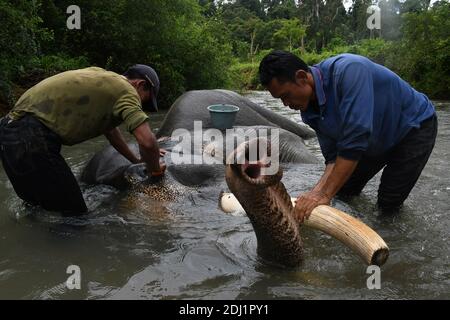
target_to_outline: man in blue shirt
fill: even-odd
[[[300,110],[303,121],[316,131],[326,166],[324,174],[313,189],[297,198],[295,213],[300,222],[307,218],[315,207],[321,204],[328,204],[335,195],[350,196],[358,195],[370,179],[384,167],[378,192],[378,204],[383,211],[398,211],[417,181],[433,149],[437,132],[437,120],[434,107],[427,97],[413,88],[392,71],[361,56],[349,54],[343,54],[327,59],[316,65],[309,67],[298,57],[290,53],[282,51],[274,51],[262,59],[259,69],[261,83],[269,90],[273,97],[281,99],[284,105],[296,110]]]

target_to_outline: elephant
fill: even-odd
[[[299,222],[294,218],[292,201],[282,181],[283,166],[287,164],[317,164],[317,160],[306,148],[302,138],[311,136],[308,130],[291,121],[262,108],[233,92],[222,90],[203,90],[184,93],[172,106],[158,131],[159,145],[168,151],[164,156],[168,168],[162,177],[148,177],[145,164],[132,164],[111,146],[97,153],[87,164],[83,171],[81,180],[89,184],[106,184],[121,189],[129,189],[131,196],[129,203],[134,204],[132,195],[144,196],[144,204],[151,200],[162,201],[164,214],[167,202],[184,203],[192,192],[206,193],[214,199],[218,199],[219,205],[223,212],[229,212],[224,206],[224,199],[235,208],[242,207],[251,223],[257,239],[257,255],[268,263],[284,267],[298,267],[303,259],[303,245]],[[383,265],[388,258],[389,250],[385,242],[372,230],[359,221],[331,207],[318,206],[314,211],[306,225],[329,234],[354,250],[369,264]],[[224,131],[212,129],[206,106],[219,103],[237,105],[240,109],[235,127]],[[231,194],[219,189],[225,180]],[[138,154],[138,145],[128,144],[134,153]],[[157,202],[153,202],[148,213],[154,214]],[[202,120],[203,126],[199,128],[194,124],[194,120]],[[233,204],[232,195],[239,202]]]
[[[240,110],[237,114],[235,122],[235,126],[266,126],[282,128],[304,139],[316,137],[314,131],[308,127],[300,125],[266,108],[260,106],[249,99],[229,90],[215,89],[217,90],[199,90],[189,91],[183,94],[175,101],[171,107],[157,133],[157,137],[170,136],[175,129],[182,128],[190,131],[194,130],[194,121],[202,121],[204,130],[213,127],[207,107],[214,104],[229,104],[238,106]]]
[[[317,159],[305,147],[302,137],[311,137],[309,130],[295,123],[257,105],[235,93],[223,90],[203,90],[184,93],[172,106],[157,133],[160,147],[166,149],[165,160],[167,167],[164,177],[149,177],[146,172],[145,164],[132,164],[111,146],[107,147],[94,155],[85,167],[82,173],[81,180],[88,184],[104,184],[113,186],[120,189],[133,189],[137,188],[155,199],[162,198],[168,201],[176,201],[181,199],[193,188],[200,188],[209,186],[208,190],[219,190],[213,187],[227,180],[228,185],[232,185],[233,179],[240,179],[237,175],[226,174],[227,162],[239,143],[234,143],[244,136],[251,140],[255,138],[270,141],[270,147],[271,153],[278,145],[278,151],[274,154],[277,158],[270,161],[271,166],[277,159],[281,164],[286,163],[308,164],[317,163]],[[215,103],[236,104],[240,109],[235,127],[224,135],[224,139],[209,140],[210,136],[195,130],[194,120],[203,120],[207,130],[212,129],[206,106]],[[286,260],[290,266],[300,262],[301,242],[298,242],[297,254],[290,259]],[[128,145],[134,153],[138,154],[138,146],[132,143]],[[177,129],[182,129],[183,136],[173,135]],[[200,143],[196,143],[193,138],[196,134],[200,136]],[[283,264],[283,260],[276,256],[275,262]],[[277,168],[274,176],[279,177],[281,169]],[[232,149],[228,151],[228,145],[231,140]],[[275,257],[263,253],[264,258]],[[185,161],[180,161],[179,155],[183,155]],[[255,228],[257,233],[264,228]],[[262,248],[258,252],[265,252]],[[220,135],[224,132],[215,132]],[[217,194],[218,200],[221,195]]]
[[[300,163],[304,164],[317,163],[317,160],[306,147],[302,139],[314,137],[313,131],[256,104],[244,97],[232,91],[222,90],[199,90],[195,91],[189,91],[180,96],[171,107],[157,132],[157,136],[161,147],[170,151],[166,157],[169,173],[178,181],[185,185],[199,185],[209,182],[211,178],[224,177],[224,167],[219,162],[225,163],[227,156],[225,148],[229,141],[239,137],[265,134],[270,137],[274,136],[279,147],[280,163]],[[188,149],[188,154],[195,158],[190,161],[193,165],[177,163],[173,166],[172,156],[172,148],[180,146],[179,137],[172,137],[175,131],[182,129],[184,137],[193,137],[200,133],[195,131],[194,121],[202,120],[202,130],[209,130],[213,129],[207,106],[216,103],[233,104],[240,107],[232,134],[227,133],[221,142],[211,141],[201,132],[201,144]],[[97,153],[88,163],[82,173],[81,180],[89,184],[107,184],[122,189],[129,187],[129,177],[138,171],[145,172],[138,166],[134,166],[112,147],[106,147],[105,149]],[[211,149],[221,151],[221,158],[214,164],[209,164],[214,161],[204,161],[206,157],[215,157],[211,153]],[[136,145],[130,144],[130,148],[138,154],[138,149]],[[186,153],[186,149],[181,152]],[[186,144],[182,147],[186,148]]]
[[[234,146],[229,152],[225,149],[230,140],[235,147],[239,144],[237,136],[241,137],[246,136],[251,138],[251,134],[257,135],[262,134],[272,137],[271,130],[277,130],[276,143],[279,147],[279,162],[284,163],[295,163],[310,164],[317,163],[316,159],[306,148],[301,138],[286,130],[278,128],[261,126],[251,126],[247,127],[237,127],[235,135],[228,134],[222,142],[203,140],[201,145],[197,148],[192,144],[181,143],[175,139],[167,137],[159,139],[159,145],[167,151],[164,159],[167,165],[168,173],[178,182],[187,186],[199,186],[210,183],[219,178],[224,178],[224,166],[227,155],[235,149]],[[131,186],[130,179],[144,180],[148,178],[145,172],[145,164],[134,165],[128,160],[117,152],[112,146],[107,146],[92,157],[83,170],[81,177],[81,181],[88,184],[106,184],[121,189],[126,189]],[[129,148],[138,155],[138,145],[134,143],[128,143]],[[178,153],[184,153],[185,162],[181,164],[177,157]],[[193,137],[195,132],[186,130],[185,136]],[[215,153],[220,152],[220,157]],[[140,177],[136,177],[138,172]]]

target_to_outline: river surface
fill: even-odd
[[[368,290],[366,267],[358,257],[336,240],[317,231],[303,229],[305,261],[298,269],[282,269],[265,264],[256,256],[256,240],[251,224],[246,216],[224,215],[218,208],[217,190],[227,190],[225,182],[214,189],[187,190],[183,201],[164,205],[159,202],[148,202],[143,195],[131,201],[128,194],[106,186],[81,186],[90,211],[88,218],[66,218],[37,209],[26,208],[15,194],[2,168],[0,168],[0,299],[427,299],[450,298],[449,232],[450,228],[450,102],[436,102],[439,130],[436,146],[428,163],[400,214],[393,216],[381,216],[375,208],[376,195],[380,174],[370,181],[361,195],[347,203],[334,200],[332,205],[362,220],[380,234],[390,247],[390,257],[381,270],[381,289]],[[312,187],[321,175],[323,168],[322,160],[319,165],[290,166],[286,168],[283,180],[290,194],[296,196]],[[73,147],[63,147],[63,154],[76,175],[80,174],[84,165],[93,154],[108,143],[102,137]],[[254,101],[299,122],[300,116],[286,108],[265,92],[252,92],[247,95]],[[65,281],[72,275],[66,272],[71,265],[79,266],[81,274],[80,289],[69,290]],[[321,161],[322,157],[316,138],[306,142],[308,147]],[[165,114],[152,115],[151,125],[156,129]]]

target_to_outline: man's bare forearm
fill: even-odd
[[[349,178],[357,166],[358,161],[348,160],[337,156],[335,163],[327,165],[323,175],[315,187],[311,191],[304,194],[300,194],[296,201],[296,204],[294,210],[294,215],[300,223],[303,223],[305,218],[308,218],[313,210],[319,205],[329,205],[330,201]]]
[[[137,163],[140,161],[139,160],[136,156],[130,149],[127,144],[122,134],[119,129],[117,127],[112,130],[108,132],[105,133],[105,137],[109,140],[110,144],[121,154],[126,158],[132,163]]]
[[[335,163],[333,162],[334,163],[327,164],[327,165],[324,172],[322,176],[312,191],[319,192],[320,192],[326,183],[327,180],[329,176],[333,170]]]
[[[146,163],[148,172],[150,173],[157,172],[161,171],[160,166],[159,158],[160,158],[159,152],[159,148],[158,147],[154,148],[149,148],[145,146],[141,145],[139,145],[140,151],[141,156],[143,161]]]
[[[337,157],[336,162],[327,166],[325,171],[322,177],[318,183],[314,188],[313,191],[319,192],[324,194],[331,199],[340,189],[347,181],[354,171],[359,161],[345,159],[341,157]]]
[[[147,164],[147,168],[150,172],[161,172],[160,163],[160,153],[159,146],[157,140],[155,136],[152,132],[149,125],[146,123],[144,123],[137,128],[133,132],[139,145],[140,152],[142,160]]]

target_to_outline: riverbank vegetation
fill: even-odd
[[[247,0],[225,1],[199,0],[76,0],[81,10],[81,30],[68,30],[66,22],[70,15],[65,11],[74,1],[62,0],[0,0],[0,101],[4,108],[9,108],[23,91],[48,76],[62,71],[94,65],[121,73],[132,63],[145,63],[154,66],[161,78],[161,105],[168,107],[184,90],[211,88],[227,88],[235,90],[258,89],[257,67],[262,57],[272,49],[282,49],[291,51],[303,58],[308,64],[314,64],[328,57],[345,52],[361,54],[393,70],[419,90],[436,99],[450,99],[450,5],[447,1],[413,0],[379,0],[381,29],[369,30],[366,23],[370,15],[366,10],[373,2],[369,0],[338,1],[308,0],[299,1]]]

